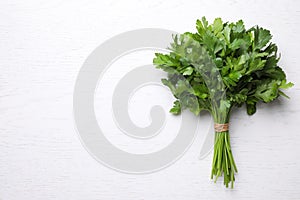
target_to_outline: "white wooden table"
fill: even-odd
[[[154,200],[245,199],[300,199],[300,134],[299,130],[300,116],[300,88],[299,84],[300,68],[299,46],[300,18],[300,2],[291,0],[283,1],[268,0],[262,1],[255,0],[241,1],[234,0],[192,1],[181,0],[165,1],[156,0],[152,1],[140,0],[125,1],[119,0],[104,1],[54,0],[50,1],[18,0],[7,1],[1,0],[0,5],[0,172],[0,200],[69,199],[131,200],[136,199]],[[273,41],[277,43],[282,56],[280,63],[286,71],[289,80],[295,83],[294,88],[287,92],[291,100],[282,99],[269,105],[260,105],[256,114],[249,118],[243,108],[233,114],[231,126],[232,145],[239,172],[234,190],[224,188],[221,181],[216,184],[209,180],[212,154],[201,160],[197,159],[203,139],[201,132],[185,155],[171,166],[155,173],[143,175],[123,174],[108,168],[96,161],[83,147],[76,132],[73,117],[72,97],[75,81],[80,68],[87,56],[99,45],[114,35],[130,30],[142,28],[163,28],[180,32],[195,31],[195,20],[205,15],[210,21],[215,17],[221,17],[225,20],[232,21],[243,19],[248,27],[258,24],[271,30],[274,36]],[[120,148],[137,153],[154,151],[168,144],[174,135],[168,133],[151,142],[135,143],[121,135],[114,126],[106,126],[107,136]],[[138,103],[136,108],[132,103],[130,112],[133,121],[141,126],[149,124],[148,111],[140,112],[146,104]],[[147,53],[131,58],[138,63],[151,64],[151,54]],[[159,92],[155,96],[155,92],[148,97],[154,99],[162,99],[161,103],[166,106],[171,106],[171,98],[167,98]],[[110,113],[101,113],[101,99],[99,97],[97,114],[107,117],[107,124],[111,124]],[[198,124],[205,130],[208,128],[209,116],[203,116]],[[115,80],[119,78],[116,69],[115,73],[107,74],[106,80]],[[113,88],[105,87],[102,92],[109,92]],[[137,92],[136,103],[141,100]],[[120,71],[129,69],[125,67]]]

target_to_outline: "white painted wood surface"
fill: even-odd
[[[19,0],[5,1],[1,0],[0,7],[0,119],[0,200],[39,199],[73,199],[130,200],[135,199],[156,200],[242,199],[300,199],[300,142],[299,125],[300,113],[299,58],[300,6],[299,1],[250,0],[246,1],[226,0],[205,1],[201,0],[190,1],[176,0],[171,1],[121,0],[102,1],[56,0],[49,1]],[[209,180],[211,160],[211,154],[203,160],[197,160],[203,138],[199,137],[185,155],[173,165],[156,173],[144,175],[128,175],[106,168],[91,157],[81,144],[74,127],[72,111],[72,95],[76,76],[83,62],[93,49],[110,37],[129,30],[150,27],[163,28],[181,32],[189,30],[194,31],[194,21],[205,15],[211,20],[219,16],[229,21],[243,19],[248,27],[257,24],[270,29],[274,36],[273,40],[278,44],[282,57],[281,63],[291,81],[295,82],[295,87],[288,92],[290,100],[281,99],[269,105],[261,105],[256,115],[248,117],[243,110],[235,112],[232,117],[231,135],[234,154],[239,171],[234,190],[225,189],[220,181],[215,185]],[[209,122],[209,117],[204,117],[200,124],[205,128],[205,122]],[[147,117],[141,117],[141,123],[147,123]],[[158,144],[165,145],[165,141]]]

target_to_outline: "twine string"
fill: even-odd
[[[229,123],[224,124],[220,124],[216,123],[214,125],[215,132],[224,132],[229,130]]]

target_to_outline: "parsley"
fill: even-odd
[[[229,123],[230,113],[233,107],[239,107],[245,104],[248,115],[253,115],[256,111],[256,103],[261,102],[268,103],[276,99],[280,96],[287,97],[282,90],[290,88],[294,85],[286,80],[286,76],[282,69],[278,66],[279,57],[276,44],[271,42],[272,35],[269,30],[256,26],[246,30],[242,19],[235,23],[222,22],[221,18],[216,18],[210,26],[208,22],[204,16],[202,19],[196,21],[196,33],[187,32],[173,37],[174,40],[169,47],[170,53],[166,54],[156,53],[153,62],[159,70],[161,69],[168,73],[168,77],[162,80],[163,84],[169,87],[176,99],[173,108],[169,111],[175,115],[181,113],[181,109],[188,109],[196,115],[205,110],[211,113],[216,124],[225,124]],[[230,182],[232,189],[237,169],[232,154],[228,129],[221,132],[215,132],[215,142],[211,178],[215,178],[215,182],[219,176],[224,175],[224,185],[228,186]]]

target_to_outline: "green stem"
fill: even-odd
[[[229,131],[226,131],[222,132],[216,132],[215,135],[214,156],[213,155],[212,171],[211,176],[212,180],[215,177],[214,181],[216,182],[219,176],[223,175],[224,177],[224,184],[227,188],[230,183],[232,189],[233,187],[235,179],[235,178],[234,174],[237,173],[237,168],[233,158],[230,142],[229,135]]]

